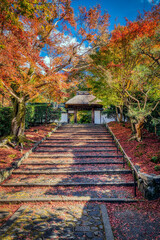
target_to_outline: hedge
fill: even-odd
[[[39,125],[40,124],[52,122],[55,120],[59,120],[60,118],[60,109],[54,110],[52,104],[40,103],[33,103],[35,104],[29,103],[26,108],[26,129],[29,126]]]
[[[39,125],[40,124],[54,122],[54,120],[59,120],[60,118],[61,110],[59,109],[55,110],[51,104],[41,103],[40,104],[36,103],[30,103],[26,105],[26,120],[25,125],[26,123],[26,128],[28,128],[31,126]],[[11,130],[11,122],[13,114],[13,109],[10,107],[0,107],[0,136],[5,136],[10,134]]]
[[[2,136],[9,135],[11,130],[11,125],[12,115],[13,111],[11,107],[0,107],[0,136]]]

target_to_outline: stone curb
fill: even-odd
[[[8,219],[10,220],[6,220],[8,221],[0,227],[0,235],[5,234],[3,233],[7,232],[10,227],[14,222],[15,220],[16,222],[16,220],[20,215],[24,208],[24,206],[22,206]]]
[[[12,167],[6,169],[0,170],[0,183],[4,181],[6,179],[12,174],[13,170],[17,168],[19,165],[20,167],[21,162],[25,159],[28,158],[29,154],[33,152],[39,144],[43,142],[45,140],[46,140],[47,137],[52,135],[52,133],[54,133],[61,125],[62,124],[58,124],[58,125],[55,129],[50,132],[41,140],[35,143],[33,147],[27,152],[19,159],[17,160],[13,163],[12,162]]]
[[[106,125],[107,129],[109,130],[114,140],[117,144],[120,150],[123,154],[125,159],[126,159],[130,166],[133,172],[135,172],[136,177],[137,181],[138,188],[142,193],[145,198],[149,200],[153,200],[159,198],[160,196],[160,175],[156,175],[154,174],[150,175],[142,172],[140,171],[140,167],[138,167],[132,163],[130,156],[129,158],[128,156],[123,148],[114,134],[107,124]]]
[[[100,206],[101,211],[102,215],[102,218],[104,226],[105,233],[106,239],[107,240],[114,240],[114,238],[112,230],[110,223],[108,214],[106,206],[103,204],[101,205]]]

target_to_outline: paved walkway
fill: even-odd
[[[65,125],[60,128],[43,142],[37,148],[28,158],[24,160],[19,168],[15,170],[11,176],[1,184],[1,191],[0,200],[1,204],[12,203],[25,203],[20,208],[1,229],[1,235],[0,239],[93,239],[112,239],[112,235],[107,216],[107,212],[105,206],[95,202],[134,202],[133,189],[134,184],[132,175],[130,170],[123,167],[123,156],[117,149],[110,134],[104,126],[88,125]],[[37,201],[32,208],[28,203]],[[39,206],[38,202],[42,203]],[[3,209],[1,212],[3,216]]]

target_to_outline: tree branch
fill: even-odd
[[[138,104],[139,109],[141,109],[139,100],[134,97],[126,90],[125,91],[129,96],[131,99],[135,100]]]
[[[156,62],[160,67],[160,63],[158,58],[157,60],[153,55],[154,54],[150,54],[146,52],[142,49],[141,48],[141,53],[149,57],[153,60],[155,61],[153,62]]]
[[[6,85],[1,79],[1,81],[6,90],[15,98],[20,102],[22,101],[21,98],[20,98],[7,86]]]
[[[154,111],[160,102],[160,99],[155,105],[152,110],[153,111]]]

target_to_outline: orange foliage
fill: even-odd
[[[0,19],[1,24],[0,29],[0,62],[1,70],[0,75],[1,87],[20,102],[20,97],[31,99],[41,93],[52,94],[53,98],[60,99],[64,96],[65,91],[64,90],[69,88],[70,84],[68,80],[69,75],[65,74],[65,72],[71,73],[78,70],[78,63],[85,59],[84,54],[80,57],[79,50],[86,40],[90,47],[96,43],[98,34],[102,36],[106,34],[107,30],[109,15],[105,13],[102,17],[99,7],[95,7],[87,12],[86,8],[80,8],[80,18],[75,18],[73,9],[72,9],[70,0],[61,0],[59,4],[56,1],[38,0],[15,1],[7,0],[0,6],[1,10]],[[72,36],[70,28],[74,28],[74,30],[78,32],[79,38],[77,41],[72,43]],[[44,62],[44,58],[40,55],[42,49],[48,52],[45,54],[50,56],[50,64]],[[79,26],[82,26],[79,30]]]

